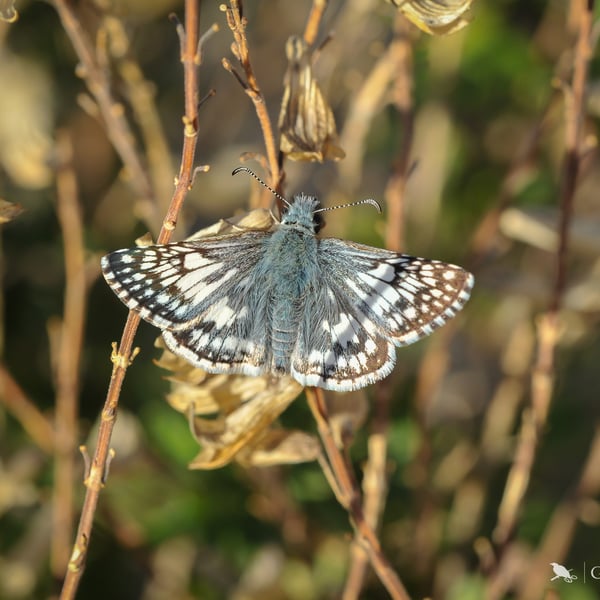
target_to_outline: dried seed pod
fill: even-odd
[[[461,29],[469,23],[469,13],[473,0],[388,0],[393,4],[398,7],[405,17],[423,31],[432,35],[443,35],[455,32]]]
[[[278,124],[280,132],[280,150],[291,160],[311,161],[338,160],[344,157],[345,153],[338,145],[337,131],[332,111],[313,76],[310,49],[302,38],[291,35],[286,44],[286,52],[288,60],[288,67],[284,81],[284,91]]]

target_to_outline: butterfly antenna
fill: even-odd
[[[272,193],[275,197],[281,201],[288,207],[290,207],[290,202],[278,192],[267,184],[249,168],[244,166],[240,166],[233,170],[232,177],[242,171],[246,172],[254,178],[264,187]]]
[[[349,207],[367,204],[371,205],[375,207],[379,213],[383,213],[380,205],[375,199],[368,198],[355,202],[336,206],[320,208],[314,211],[315,213],[333,210],[336,209]]]

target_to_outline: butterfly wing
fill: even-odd
[[[231,236],[121,250],[112,253],[102,258],[102,268],[105,279],[116,294],[129,308],[137,311],[143,319],[163,330],[163,338],[170,349],[193,364],[211,372],[232,372],[255,375],[264,371],[263,365],[270,363],[270,351],[264,344],[264,331],[256,331],[257,324],[264,323],[268,317],[266,304],[260,296],[266,283],[258,280],[254,269],[262,257],[265,232],[252,231]]]
[[[395,365],[395,352],[393,347],[411,344],[428,335],[455,315],[468,300],[473,283],[473,276],[460,267],[437,261],[419,258],[336,239],[320,240],[318,255],[321,284],[312,297],[307,299],[303,320],[292,362],[292,371],[295,377],[306,385],[317,385],[324,388],[345,391],[363,387],[388,375]]]
[[[392,370],[395,363],[395,352],[393,343],[383,335],[379,327],[362,311],[351,303],[337,284],[322,274],[318,289],[306,299],[305,309],[299,329],[297,342],[291,358],[291,375],[304,386],[313,386],[338,391],[349,391],[364,387],[388,375]]]

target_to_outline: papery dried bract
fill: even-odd
[[[261,445],[268,428],[301,392],[303,388],[290,377],[281,378],[275,381],[270,381],[270,377],[264,376],[256,379],[262,380],[266,388],[227,414],[220,415],[218,427],[212,419],[195,418],[193,423],[195,438],[203,445],[203,449],[190,464],[190,468],[203,469],[219,468],[236,459],[239,452],[243,450],[244,463],[253,462],[249,457],[257,447],[263,450]]]
[[[466,26],[470,22],[469,13],[473,0],[388,0],[400,9],[406,18],[423,31],[432,35],[444,35],[456,32]]]
[[[320,454],[321,446],[316,436],[301,431],[270,428],[251,446],[246,446],[237,457],[238,462],[245,465],[257,467],[265,467],[286,464],[294,464],[316,460]]]
[[[339,160],[345,156],[344,151],[339,147],[336,126],[332,111],[324,97],[313,75],[310,51],[304,39],[291,35],[286,44],[286,52],[288,60],[288,67],[284,81],[285,87],[278,124],[280,133],[280,151],[293,160],[310,161]]]
[[[297,433],[271,427],[277,418],[302,391],[302,386],[289,377],[274,379],[270,376],[252,377],[241,375],[209,374],[166,350],[156,364],[173,372],[169,379],[173,387],[166,398],[171,406],[189,417],[194,437],[203,447],[201,453],[189,464],[192,469],[212,469],[222,467],[234,460],[246,465],[251,464],[256,466],[299,462],[313,460],[316,456],[314,445],[307,440],[298,438]],[[156,344],[164,350],[164,344],[160,337]],[[199,415],[211,416],[205,419]]]
[[[267,230],[276,223],[271,212],[265,209],[256,209],[244,214],[233,217],[226,220],[222,219],[214,224],[196,232],[187,238],[187,240],[201,239],[205,237],[209,237],[234,233],[238,233],[245,230]]]

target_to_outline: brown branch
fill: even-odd
[[[336,484],[332,486],[339,502],[348,513],[355,533],[355,538],[367,554],[376,573],[393,599],[408,600],[409,596],[405,588],[382,551],[380,543],[372,527],[368,522],[362,509],[360,493],[356,486],[354,478],[346,461],[335,442],[334,435],[329,422],[323,391],[318,388],[307,388],[306,392],[309,405],[316,422]]]
[[[172,182],[174,166],[169,146],[155,101],[155,86],[146,80],[138,62],[131,55],[128,33],[122,20],[111,16],[104,16],[103,27],[106,31],[109,39],[109,51],[124,85],[124,91],[139,129],[148,162],[149,175],[156,199],[156,205],[160,215],[167,210],[169,198],[172,193]]]
[[[361,178],[363,169],[363,155],[365,151],[366,140],[369,132],[371,123],[384,103],[391,83],[394,79],[398,66],[396,61],[397,55],[394,46],[397,40],[393,40],[366,77],[362,85],[357,92],[352,95],[347,117],[342,131],[340,135],[340,146],[346,150],[346,158],[339,163],[340,179],[348,190],[354,190]]]
[[[323,14],[328,4],[328,0],[313,0],[311,8],[304,31],[303,38],[310,47],[315,43],[319,29]]]
[[[232,51],[239,62],[245,74],[245,80],[234,68],[228,59],[222,58],[223,67],[235,77],[251,100],[254,106],[262,130],[269,170],[269,184],[275,189],[279,188],[281,175],[278,162],[277,147],[271,122],[268,113],[265,100],[257,81],[251,64],[246,34],[247,20],[242,16],[240,2],[236,0],[231,0],[229,9],[224,7],[227,23],[234,37],[234,42],[232,46]],[[270,206],[271,200],[270,195],[267,202],[265,198],[265,206]]]
[[[583,123],[585,112],[585,88],[591,51],[590,44],[592,29],[594,0],[572,0],[572,8],[578,16],[578,35],[574,53],[574,65],[571,87],[565,86],[565,154],[561,171],[559,241],[556,274],[548,311],[539,317],[537,324],[538,331],[537,356],[531,379],[531,406],[524,413],[513,464],[507,480],[504,496],[499,509],[498,520],[493,539],[501,546],[507,543],[515,529],[519,512],[526,492],[537,449],[540,436],[545,426],[554,387],[555,367],[555,352],[560,333],[559,313],[566,281],[568,244],[568,232],[572,214],[574,197],[582,152]]]
[[[389,414],[390,401],[389,386],[384,382],[379,382],[375,388],[375,399],[374,414],[371,430],[368,441],[368,460],[364,469],[363,484],[363,504],[366,521],[373,530],[377,531],[385,506],[385,501],[388,488],[387,476],[388,456]],[[360,597],[360,593],[367,573],[368,557],[363,547],[358,540],[354,540],[351,549],[350,565],[342,598],[346,600],[353,600]]]
[[[0,362],[0,400],[6,408],[21,425],[35,444],[50,456],[54,449],[54,431],[50,420],[44,416],[29,398],[7,370],[5,365]]]
[[[112,94],[109,73],[102,66],[95,56],[92,43],[75,14],[71,3],[66,0],[53,0],[53,4],[61,20],[62,26],[69,37],[80,62],[78,72],[85,81],[89,90],[96,102],[105,124],[108,137],[126,167],[127,177],[135,191],[140,195],[139,206],[142,217],[152,230],[158,229],[158,217],[153,188],[135,147],[135,139],[123,110]]]
[[[124,329],[118,350],[112,355],[113,369],[99,428],[97,445],[84,483],[87,488],[75,542],[60,598],[65,600],[74,598],[81,578],[86,559],[95,511],[97,506],[100,491],[106,478],[108,459],[111,453],[110,442],[116,418],[116,414],[121,388],[127,369],[134,354],[132,352],[133,340],[140,320],[140,316],[130,311]],[[177,218],[186,194],[192,181],[194,160],[198,128],[198,76],[197,69],[199,64],[198,45],[199,12],[197,0],[185,0],[185,38],[182,48],[181,59],[184,69],[185,109],[183,133],[184,137],[181,164],[175,190],[158,238],[158,243],[168,243],[177,222]]]
[[[399,11],[395,23],[395,37],[390,47],[391,60],[397,65],[394,70],[395,76],[393,90],[393,102],[399,114],[403,126],[402,131],[403,135],[398,155],[394,162],[392,175],[388,181],[385,192],[386,203],[388,211],[385,236],[386,248],[396,251],[404,250],[404,197],[407,183],[410,172],[410,161],[413,139],[414,117],[412,91],[413,85],[413,49],[409,33],[411,26]]]
[[[65,275],[66,281],[63,319],[60,329],[55,377],[56,399],[55,424],[56,439],[53,499],[51,567],[56,577],[62,575],[68,562],[72,537],[74,505],[73,484],[75,477],[75,451],[77,443],[79,376],[87,301],[87,291],[82,219],[78,199],[77,181],[73,170],[71,141],[65,132],[60,132],[56,144],[59,167],[57,175],[57,212],[64,244]]]

